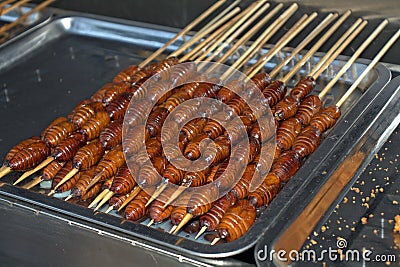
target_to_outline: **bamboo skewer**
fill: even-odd
[[[319,97],[322,98],[328,91],[347,70],[359,56],[370,44],[379,34],[386,26],[388,24],[388,20],[383,20],[379,25],[374,31],[360,46],[353,55],[346,63],[342,68],[330,82],[325,86],[324,90],[320,92]]]
[[[272,48],[255,63],[249,70],[245,72],[249,77],[253,76],[261,70],[265,63],[272,59],[274,55],[278,52],[285,46],[296,36],[313,20],[317,17],[317,12],[313,12],[309,17],[305,15],[279,40],[276,45]]]
[[[369,72],[371,70],[374,68],[383,56],[390,48],[396,41],[400,36],[400,30],[398,30],[378,53],[375,57],[370,63],[367,67],[346,92],[340,99],[337,103],[336,106],[341,107],[341,106],[351,94],[355,91],[358,86]]]
[[[79,172],[79,169],[75,168],[74,168],[57,184],[48,194],[48,196],[52,196],[60,186],[66,182]]]
[[[89,205],[88,208],[92,208],[93,207],[99,203],[109,191],[110,190],[106,189],[104,190],[98,195],[97,196]]]
[[[22,188],[27,189],[28,189],[28,190],[32,188],[43,181],[43,180],[42,176],[38,176],[22,187]]]
[[[190,23],[170,40],[160,48],[151,55],[144,60],[139,66],[141,68],[145,66],[153,60],[163,52],[172,44],[177,40],[188,32],[194,27],[207,17],[223,4],[224,4],[226,0],[219,0],[213,5],[205,11],[198,17]]]
[[[0,8],[0,12],[0,16],[2,16],[9,13],[11,11],[31,1],[32,0],[21,0],[7,8],[6,9],[5,7],[2,11],[1,8],[3,8],[3,7]]]
[[[188,213],[187,213],[182,220],[174,230],[172,233],[173,234],[177,234],[181,228],[189,222],[194,216],[192,214]]]
[[[117,211],[119,212],[121,210],[131,201],[138,195],[141,190],[142,189],[138,186],[136,186],[131,192],[129,196],[121,205],[118,209]]]
[[[51,156],[50,156],[42,162],[36,167],[31,170],[28,171],[22,174],[13,184],[14,185],[16,185],[27,178],[28,177],[34,173],[40,170],[45,167],[53,161],[56,160]]]
[[[94,210],[95,211],[99,210],[107,201],[109,201],[114,194],[115,193],[109,190],[110,189],[105,189],[106,193],[99,204],[98,204]]]
[[[165,181],[164,183],[163,181],[152,195],[148,201],[145,205],[145,207],[146,207],[152,203],[160,194],[164,191],[168,184],[168,181]]]
[[[199,238],[205,231],[206,233],[207,227],[208,226],[203,226],[200,230],[195,237],[195,240]]]
[[[0,10],[4,8],[6,5],[11,4],[17,0],[7,0],[1,3],[0,4]]]

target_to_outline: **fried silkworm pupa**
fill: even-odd
[[[73,162],[71,161],[69,161],[64,164],[64,165],[56,174],[53,178],[52,181],[52,187],[50,188],[54,188],[69,172],[73,169]]]
[[[105,154],[104,155],[97,165],[96,170],[96,175],[99,174],[100,176],[99,182],[107,180],[113,177],[116,173],[119,168],[125,164],[125,159],[124,154],[122,150],[122,146],[117,146],[117,147]]]
[[[91,96],[90,100],[94,102],[98,102],[102,103],[104,97],[106,92],[110,90],[112,90],[112,88],[114,84],[112,83],[108,83],[104,85],[97,91]]]
[[[286,97],[278,103],[276,104],[275,108],[274,117],[279,121],[281,121],[289,118],[294,116],[297,112],[300,102],[299,104],[299,99],[296,98],[292,96],[287,96],[289,97]]]
[[[86,201],[90,200],[99,194],[100,191],[102,190],[103,184],[104,183],[100,182],[98,183],[97,183],[85,192],[80,198],[81,201],[88,202]]]
[[[239,96],[235,96],[237,97],[232,98],[227,104],[233,111],[235,114],[240,115],[242,111],[247,105],[245,100]]]
[[[54,126],[61,123],[61,122],[65,122],[69,120],[65,117],[58,117],[52,121],[41,134],[40,137],[40,138],[44,139],[42,138],[47,134],[48,130],[52,128]]]
[[[136,186],[136,182],[135,177],[138,175],[139,167],[140,166],[134,165],[135,168],[131,174],[131,172],[127,165],[126,164],[121,167],[120,167],[115,175],[114,179],[110,188],[111,191],[118,195],[123,195],[127,194]]]
[[[275,105],[280,101],[283,99],[286,94],[287,90],[286,84],[280,81],[274,81],[266,87],[264,88],[262,92],[270,107],[271,107]]]
[[[296,85],[290,92],[289,95],[301,100],[307,95],[315,88],[316,84],[316,83],[313,77],[309,76],[306,77],[301,79]]]
[[[147,129],[140,125],[132,128],[124,137],[124,146],[123,148],[125,153],[129,156],[135,155],[145,144],[144,142],[145,142],[149,139],[150,135]]]
[[[78,108],[74,109],[74,110],[69,116],[68,114],[68,119],[78,128],[82,127],[82,125],[88,121],[91,117],[95,115],[96,112],[104,110],[104,109],[103,105],[99,102],[93,102],[81,106]]]
[[[188,81],[194,75],[196,74],[197,68],[196,64],[190,63],[188,64],[179,64],[174,67],[170,74],[170,78],[169,80],[172,84],[173,85],[177,85],[182,84]]]
[[[119,196],[113,196],[109,201],[109,205],[111,209],[111,206],[113,210],[118,210],[128,197],[129,197],[130,193],[127,193],[127,194]]]
[[[341,113],[340,109],[336,106],[329,106],[316,115],[311,119],[310,125],[318,129],[320,130],[318,131],[324,132],[334,126],[337,121],[340,117]]]
[[[228,158],[230,156],[231,148],[231,144],[230,139],[226,136],[218,136],[214,141],[214,145],[209,144],[211,145],[206,149],[205,153],[205,157],[206,161],[211,163],[213,165],[221,162]],[[212,155],[216,155],[213,158]]]
[[[179,131],[179,126],[175,121],[171,121],[169,120],[163,124],[161,134],[156,137],[161,143],[161,139],[164,142],[174,139]]]
[[[216,97],[217,94],[221,87],[220,85],[220,81],[218,78],[214,78],[214,77],[210,79],[210,82],[203,82],[198,86],[193,95],[194,98],[203,97],[207,97],[212,98]]]
[[[142,150],[137,153],[135,157],[135,162],[140,166],[142,165],[150,159],[151,161],[155,156],[160,156],[162,152],[162,147],[161,143],[158,139],[154,138],[150,138],[146,143],[146,150]]]
[[[116,120],[109,123],[105,129],[100,133],[99,139],[105,149],[108,150],[116,146],[122,142],[122,137],[123,121],[121,118],[120,120]]]
[[[78,169],[85,170],[91,167],[99,162],[99,161],[103,156],[105,151],[100,141],[96,140],[79,149],[75,156],[74,155],[73,162],[74,168]]]
[[[246,153],[244,152],[248,151],[248,155],[247,162],[249,163],[253,161],[256,156],[260,153],[261,145],[258,139],[250,137],[248,144],[245,140],[239,143],[238,144],[238,145],[234,147],[234,152],[232,156],[232,160],[234,160],[237,164],[241,164],[245,162],[246,160]]]
[[[235,185],[230,192],[234,194],[237,199],[243,199],[247,197],[249,193],[250,184],[252,180],[256,170],[256,164],[248,164],[242,176],[238,182]]]
[[[203,130],[207,123],[208,119],[204,118],[197,118],[190,121],[182,127],[181,132],[182,133],[187,137],[187,141],[191,141],[196,136]]]
[[[152,186],[156,184],[160,175],[162,176],[168,163],[165,157],[159,156],[156,157],[152,159],[152,166],[151,164],[147,164],[141,167],[139,170],[137,182],[141,187],[145,187]]]
[[[174,93],[165,100],[166,101],[159,106],[162,108],[164,108],[171,112],[179,105],[187,100],[191,99],[191,97],[186,91],[180,90]]]
[[[264,179],[261,185],[254,191],[249,193],[248,199],[252,204],[254,206],[257,208],[270,204],[273,199],[278,193],[281,187],[281,182],[279,178],[276,174],[272,173],[268,173],[266,177]]]
[[[146,95],[147,99],[153,103],[157,103],[155,105],[157,106],[166,101],[175,91],[168,82],[160,81],[158,82],[154,82],[149,85],[148,94]]]
[[[18,151],[14,156],[14,157],[9,160],[7,164],[12,170],[17,171],[25,171],[35,167],[48,157],[50,155],[51,151],[44,141],[39,140],[30,144]]]
[[[132,93],[128,92],[124,92],[116,97],[106,108],[106,111],[111,119],[112,120],[116,120],[123,119],[127,108],[129,104],[132,97]]]
[[[175,184],[179,184],[183,179],[185,175],[185,171],[181,170],[176,167],[171,163],[169,163],[166,167],[164,173],[163,172],[163,177],[170,183]]]
[[[289,151],[280,155],[278,159],[273,163],[271,168],[271,172],[275,174],[279,177],[282,182],[286,182],[297,172],[300,167],[301,163],[299,158],[298,157],[297,153],[293,151]]]
[[[144,99],[133,102],[135,103],[133,104],[128,109],[126,113],[126,118],[125,120],[128,124],[131,127],[142,124],[145,120],[147,117],[148,108],[151,104],[148,100]]]
[[[4,164],[2,165],[5,165],[20,151],[29,145],[36,142],[40,142],[42,140],[38,137],[34,136],[33,137],[26,139],[22,141],[13,147],[9,150],[5,157]]]
[[[278,147],[282,150],[289,150],[292,146],[296,137],[300,132],[302,127],[301,122],[296,118],[292,118],[294,117],[288,119],[281,122],[278,128],[276,135],[276,143]]]
[[[200,106],[200,101],[191,105],[183,105],[179,107],[179,109],[174,111],[171,115],[171,120],[176,122],[179,126],[180,125],[184,122],[186,122],[189,118],[193,117],[193,115],[197,114],[198,110]]]
[[[110,118],[106,111],[99,111],[84,124],[79,131],[81,133],[85,135],[88,141],[92,140],[100,136],[100,134],[110,122]]]
[[[87,186],[88,186],[95,175],[96,166],[93,166],[87,170],[82,171],[80,176],[78,180],[75,184],[71,191],[71,194],[75,197],[80,197],[86,193]]]
[[[261,142],[259,143],[264,143],[269,140],[268,138],[271,134],[269,127],[263,126],[265,127],[260,127],[258,123],[259,122],[255,122],[250,132],[249,136],[257,139]],[[273,125],[275,132],[279,129],[278,128],[279,122],[275,119],[273,123]]]
[[[201,171],[198,171],[186,172],[183,180],[183,186],[192,187],[197,187],[206,184],[208,181],[208,177],[211,171],[211,169],[212,168],[208,167]]]
[[[244,130],[247,134],[251,132],[253,125],[252,121],[247,117],[245,116],[240,116],[240,121],[236,120],[231,121],[225,130],[227,131],[223,134],[227,136],[228,136],[231,141],[232,144],[235,144],[240,141],[243,137],[242,134]],[[243,128],[244,125],[244,129]]]
[[[194,137],[192,141],[189,142],[186,147],[184,153],[185,157],[192,160],[198,159],[201,155],[200,146],[200,144],[204,139],[209,138],[207,134],[203,133]]]
[[[58,160],[59,161],[67,161],[72,159],[80,148],[86,143],[86,138],[83,134],[76,132],[70,135],[63,141],[58,145],[57,145],[52,154],[53,158]]]
[[[42,174],[42,179],[46,181],[52,180],[55,176],[62,168],[65,164],[65,162],[60,162],[56,160],[54,160],[44,168],[43,167]]]
[[[42,135],[42,139],[48,146],[53,147],[57,146],[63,140],[76,129],[74,124],[71,122],[67,121],[63,121],[59,123],[51,126],[46,129],[43,136]]]
[[[263,72],[255,75],[251,78],[251,80],[257,87],[260,91],[263,91],[271,82],[272,78],[267,73]]]
[[[168,200],[174,191],[174,189],[172,188],[166,188],[157,198],[157,199],[152,202],[149,207],[149,216],[154,222],[155,223],[159,223],[169,219],[169,218],[174,207],[171,205],[167,205],[164,209],[164,205]]]
[[[143,80],[148,80],[146,79],[152,75],[152,70],[148,69],[150,68],[145,68],[136,72],[132,77],[131,81],[132,85],[136,85],[139,81],[141,84]]]
[[[205,133],[212,139],[214,139],[220,136],[225,130],[223,126],[222,127],[223,122],[228,125],[228,121],[231,120],[231,116],[227,117],[225,113],[221,112],[214,115],[212,119],[209,119],[203,129],[203,133]]]
[[[254,224],[256,217],[256,210],[254,206],[247,200],[243,199],[238,201],[234,206],[230,207],[222,219],[220,223],[217,228],[220,238],[224,239],[229,242],[233,241],[239,238],[245,234],[250,228]]]
[[[235,198],[234,194],[228,192],[228,193],[216,201],[208,212],[200,216],[200,226],[202,227],[206,227],[207,232],[208,231],[214,231],[217,227],[225,214],[230,207],[233,206],[236,201],[236,196]]]
[[[185,194],[181,196],[179,202],[184,204],[181,205],[183,206],[175,206],[172,211],[170,216],[171,222],[174,225],[179,225],[180,223],[187,213],[187,209],[186,204],[188,203],[190,196],[189,194]]]
[[[161,134],[161,130],[165,120],[169,113],[167,109],[163,108],[158,108],[153,111],[150,114],[147,120],[146,128],[147,128],[151,136],[153,137],[158,135]]]
[[[147,211],[147,209],[145,206],[148,201],[150,198],[150,196],[146,191],[142,190],[127,206],[125,209],[125,213],[124,215],[125,219],[132,221],[136,221],[146,215]]]
[[[303,129],[294,142],[292,149],[296,154],[298,158],[302,159],[307,156],[313,153],[317,148],[321,142],[322,134],[322,132],[318,129],[312,126],[307,126],[307,127]]]
[[[193,193],[190,198],[188,204],[187,208],[187,212],[194,216],[198,216],[202,215],[208,211],[209,211],[212,206],[213,202],[212,200],[217,198],[218,190],[216,186],[212,186],[207,189],[207,190],[203,188]]]
[[[242,91],[244,87],[243,81],[241,80],[232,80],[219,90],[217,95],[216,98],[216,99],[221,101],[224,103],[228,103],[232,98],[236,96],[236,93],[234,92],[238,92],[238,93]]]
[[[135,65],[131,65],[127,67],[127,68],[120,72],[114,77],[113,82],[114,83],[128,82],[131,83],[133,75],[139,71],[141,69],[137,66]]]
[[[80,178],[80,177],[82,173],[80,172],[79,172],[76,174],[70,179],[57,188],[56,192],[65,192],[72,189]],[[63,177],[61,179],[57,179],[57,184]],[[56,185],[55,183],[54,185]]]
[[[193,82],[182,85],[180,91],[184,92],[188,95],[190,99],[193,98],[194,93],[197,88],[200,84],[201,83],[196,81],[200,81],[203,80],[206,78],[205,75],[201,74],[199,74],[194,78],[195,82]]]
[[[316,95],[310,95],[306,97],[305,97],[301,103],[300,104],[297,113],[295,114],[295,118],[297,118],[301,123],[304,126],[308,125],[313,117],[318,113],[321,111],[323,105],[321,99]]]
[[[107,106],[108,105],[119,95],[126,92],[130,92],[131,88],[131,84],[126,82],[121,82],[123,83],[116,83],[112,84],[112,86],[105,91],[104,96],[102,100],[102,103]]]
[[[169,80],[170,79],[171,71],[171,67],[175,65],[179,64],[179,59],[175,57],[169,57],[160,62],[156,68],[154,69],[153,74],[154,75],[165,81]]]

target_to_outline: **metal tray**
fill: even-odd
[[[58,18],[3,47],[0,52],[4,60],[0,62],[0,78],[3,87],[0,93],[0,108],[2,127],[0,134],[0,157],[3,157],[8,149],[22,139],[39,133],[54,117],[68,114],[79,101],[88,97],[102,85],[111,80],[116,73],[127,65],[139,63],[144,57],[171,38],[174,34],[172,30],[151,25],[93,16],[89,17],[70,16]],[[347,114],[326,138],[319,148],[300,171],[287,185],[269,207],[265,210],[247,234],[234,242],[211,246],[203,240],[196,241],[182,233],[177,237],[137,223],[125,222],[121,224],[121,218],[113,215],[95,214],[89,209],[4,183],[0,189],[0,194],[27,203],[33,204],[39,210],[44,208],[47,212],[66,215],[72,221],[84,224],[91,223],[96,228],[112,231],[123,240],[127,236],[142,244],[150,243],[154,251],[165,250],[178,252],[191,257],[220,258],[238,254],[252,247],[274,223],[275,219],[287,204],[283,206],[275,203],[287,203],[295,193],[304,193],[303,189],[298,188],[299,183],[305,185],[312,181],[312,177],[308,177],[307,170],[314,168],[341,140],[347,138],[349,128],[361,117],[364,110],[375,103],[374,99],[382,94],[382,89],[390,80],[390,71],[382,65],[378,65],[374,71],[370,73],[368,90],[357,92],[352,100],[344,107]],[[332,91],[334,95],[345,89],[366,66],[369,60],[359,60]],[[337,68],[345,63],[347,57],[341,57],[333,63],[332,68]],[[2,180],[9,183],[16,179],[17,174],[10,174]],[[334,73],[330,70],[320,80],[321,85]],[[310,63],[316,62],[321,55],[317,55]],[[301,73],[306,72],[311,65],[307,65]],[[339,154],[336,158],[342,158],[346,154]],[[175,50],[173,45],[169,50]],[[279,56],[275,60],[279,62]]]
[[[308,183],[301,183],[299,179],[294,179],[282,193],[289,192],[288,187],[299,189],[292,195],[284,198],[282,194],[270,205],[271,211],[264,219],[271,220],[270,226],[255,248],[255,258],[259,266],[270,266],[274,265],[285,266],[289,264],[274,259],[275,263],[269,258],[260,260],[256,253],[263,257],[267,247],[269,251],[282,249],[288,252],[297,247],[301,251],[305,249],[314,249],[315,253],[320,253],[322,249],[328,249],[328,245],[333,249],[337,249],[336,238],[342,238],[346,240],[346,246],[352,244],[358,246],[350,248],[360,250],[364,247],[369,248],[380,249],[379,244],[363,240],[353,243],[355,238],[358,234],[349,230],[336,231],[337,237],[330,236],[323,242],[317,242],[318,246],[310,246],[310,239],[320,239],[322,226],[332,217],[341,221],[345,218],[347,222],[342,223],[342,229],[346,224],[351,225],[351,217],[357,222],[362,217],[357,217],[364,209],[353,210],[350,206],[349,214],[338,214],[334,216],[333,212],[343,200],[357,180],[361,177],[363,182],[358,186],[363,186],[365,194],[356,198],[367,197],[370,190],[375,188],[376,182],[367,174],[370,170],[366,168],[393,132],[400,124],[400,76],[391,81],[365,110],[360,114],[360,118],[349,126],[348,132],[344,138],[340,138],[336,147],[325,154],[319,153],[312,155],[306,163],[296,175],[296,177],[309,176]],[[328,195],[318,195],[327,184],[332,185]],[[378,198],[371,200],[372,211],[379,204],[375,203],[383,200]],[[346,125],[342,124],[332,131],[331,135],[337,136],[337,132]],[[360,262],[347,262],[346,265],[358,266]],[[345,116],[344,121],[353,121],[350,116]],[[386,170],[381,177],[389,175]],[[302,262],[299,262],[293,266],[301,266]],[[297,239],[291,234],[296,231]],[[327,257],[323,260],[332,264]],[[355,200],[355,197],[347,201]],[[336,219],[332,223],[336,225]],[[304,213],[306,209],[309,214]],[[382,234],[379,239],[383,238]]]

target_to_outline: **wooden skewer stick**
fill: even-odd
[[[48,0],[44,2],[43,2],[27,12],[22,15],[16,20],[15,21],[5,25],[0,28],[0,34],[14,27],[19,24],[27,18],[32,14],[39,11],[44,8],[48,5],[55,1],[56,0]]]
[[[4,169],[0,172],[0,179],[12,171],[12,169],[8,166],[3,166],[6,168],[2,168]]]
[[[232,69],[237,69],[242,66],[242,62],[247,62],[257,51],[266,42],[276,33],[279,29],[295,12],[298,8],[297,3],[293,4],[278,17],[254,42],[239,58],[235,60],[235,61],[231,66]],[[223,80],[229,77],[230,72],[226,72],[221,78]]]
[[[383,20],[370,36],[365,40],[355,52],[353,55],[340,70],[332,80],[325,86],[324,90],[321,91],[319,95],[320,98],[324,97],[325,95],[332,87],[338,80],[350,67],[361,54],[388,24],[388,20]]]
[[[96,198],[89,204],[88,208],[91,208],[98,204],[104,197],[109,191],[109,189],[105,189],[99,194],[98,194]]]
[[[74,195],[72,194],[68,195],[64,200],[65,201],[67,201],[74,197]]]
[[[169,57],[176,57],[183,53],[186,49],[190,48],[193,44],[205,37],[208,34],[219,28],[225,23],[238,13],[242,9],[239,7],[237,7],[231,11],[210,27],[199,33],[194,36],[185,43],[180,47],[169,55]]]
[[[101,171],[95,175],[91,181],[90,182],[85,189],[87,191],[89,189],[98,182],[99,182],[100,179],[104,173],[104,170]]]
[[[236,52],[239,47],[245,43],[258,31],[274,16],[278,13],[279,10],[283,7],[283,3],[280,3],[265,16],[251,29],[245,34],[225,53],[224,54],[217,62],[220,63],[224,63],[229,57],[231,55],[235,52]]]
[[[1,3],[0,4],[0,10],[6,6],[6,5],[11,4],[17,0],[7,0]]]
[[[291,79],[291,77],[297,73],[304,63],[308,61],[311,56],[324,44],[339,27],[351,14],[351,10],[347,10],[338,20],[314,45],[302,58],[292,69],[281,81],[286,83],[287,81]]]
[[[168,201],[164,204],[163,209],[164,209],[169,205],[182,193],[188,188],[185,186],[180,186],[177,190],[173,192],[173,194],[169,197]]]
[[[2,16],[8,13],[14,9],[15,9],[31,1],[32,0],[22,0],[14,4],[9,7],[2,10],[1,9],[0,16]]]
[[[283,67],[287,65],[290,61],[292,59],[304,49],[316,36],[322,32],[322,30],[326,28],[332,21],[338,17],[337,13],[331,14],[333,13],[329,13],[325,18],[311,33],[306,36],[306,37],[286,58],[269,73],[270,77],[274,77],[280,72]]]
[[[79,172],[79,169],[75,168],[73,168],[57,185],[49,192],[48,196],[50,196],[54,194],[59,187],[70,179]]]
[[[107,214],[112,211],[114,207],[113,206],[109,206],[109,208],[104,212]]]
[[[139,65],[140,68],[144,67],[158,56],[164,51],[179,38],[184,35],[188,32],[195,26],[201,22],[201,21],[207,17],[223,4],[224,4],[226,0],[219,0],[213,5],[204,12],[198,17],[190,23],[170,40],[165,44],[146,59],[140,64]]]
[[[347,41],[349,44],[350,42],[346,40],[348,40],[349,36],[353,36],[356,37],[353,32],[361,32],[362,29],[366,26],[368,22],[364,21],[360,18],[353,23],[353,24],[341,37],[329,50],[321,60],[314,67],[311,71],[309,75],[314,77],[318,77],[332,62],[344,49],[347,45],[343,45]],[[361,21],[362,22],[364,23],[360,25]]]
[[[252,16],[255,11],[265,4],[265,0],[251,4],[246,10],[242,11],[243,15],[228,31],[224,33],[224,34],[220,39],[222,43],[225,40],[241,26],[247,20]],[[212,52],[217,48],[220,43],[221,42],[216,42],[199,57],[195,60],[197,61],[201,61],[204,59]]]
[[[172,234],[178,226],[179,225],[175,225],[170,229],[169,234]]]
[[[148,207],[160,194],[164,191],[168,184],[168,181],[164,182],[162,182],[162,183],[156,190],[152,195],[151,197],[145,205],[145,207]]]
[[[216,56],[220,55],[225,48],[230,44],[245,30],[257,19],[270,7],[270,3],[266,3],[265,5],[256,12],[253,16],[248,18],[247,21],[238,28],[233,34],[214,51],[211,55],[206,58],[206,61],[212,61]]]
[[[154,219],[152,219],[152,221],[151,219],[147,225],[149,227],[154,223]]]
[[[51,156],[50,156],[42,162],[36,167],[31,170],[28,171],[22,174],[13,184],[14,185],[16,185],[27,178],[28,177],[34,173],[40,170],[45,167],[53,161],[56,160]]]
[[[176,228],[172,233],[175,234],[177,234],[181,228],[189,222],[193,217],[193,215],[189,213],[187,213]]]
[[[28,189],[28,190],[32,188],[43,181],[43,180],[42,176],[39,176],[35,178],[31,181],[22,187],[22,188],[27,189]]]
[[[195,237],[195,240],[199,238],[207,229],[207,226],[203,226]]]
[[[211,243],[212,246],[216,244],[221,238],[217,237],[219,238],[215,238]]]
[[[129,196],[121,205],[118,209],[117,211],[119,212],[120,211],[132,200],[138,195],[141,190],[142,189],[138,186],[136,186],[131,192]]]
[[[396,41],[400,36],[400,30],[398,30],[385,45],[379,52],[362,73],[356,80],[352,85],[340,99],[337,103],[336,106],[341,107],[341,106],[352,93],[356,90],[358,86],[369,72],[371,70],[372,70],[383,56],[390,48]]]
[[[96,207],[94,210],[95,211],[99,210],[107,201],[109,201],[114,194],[115,193],[109,190],[110,189],[106,189],[103,191],[108,190],[108,191],[104,196],[101,201]]]
[[[313,12],[309,17],[305,14],[292,27],[276,44],[273,48],[272,48],[255,63],[250,69],[245,72],[249,77],[252,77],[262,69],[266,62],[269,62],[273,57],[277,53],[285,46],[296,36],[313,20],[317,17],[317,13]]]

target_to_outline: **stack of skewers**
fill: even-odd
[[[188,222],[196,226],[196,239],[206,232],[214,233],[213,245],[222,239],[228,242],[238,239],[246,233],[256,220],[257,209],[268,205],[301,166],[305,159],[316,150],[328,130],[333,127],[341,115],[340,108],[349,96],[400,35],[400,30],[389,40],[367,68],[334,106],[323,107],[323,98],[388,23],[384,20],[356,50],[348,61],[318,95],[312,94],[316,86],[316,81],[337,57],[364,29],[368,22],[361,19],[356,20],[311,70],[290,90],[286,84],[334,33],[352,13],[329,14],[315,27],[281,64],[277,65],[269,74],[262,72],[263,67],[295,37],[302,33],[308,24],[317,17],[316,13],[302,16],[272,48],[254,61],[254,58],[275,33],[284,26],[297,9],[297,4],[290,5],[260,35],[255,35],[284,7],[280,3],[270,10],[270,4],[265,1],[256,1],[241,11],[237,1],[228,6],[178,49],[161,61],[154,62],[169,46],[218,9],[226,1],[218,1],[173,38],[138,66],[128,66],[90,97],[78,104],[68,116],[56,118],[39,136],[26,139],[10,150],[0,171],[1,177],[12,171],[26,172],[13,184],[18,184],[34,174],[40,174],[22,186],[29,190],[43,181],[52,181],[50,195],[69,192],[65,199],[90,203],[88,207],[98,211],[108,202],[106,213],[115,210],[131,221],[139,221],[149,216],[148,227],[167,220],[172,223],[169,234],[177,234]],[[163,124],[168,115],[184,102],[201,97],[216,99],[230,107],[232,116],[238,115],[248,137],[248,155],[241,154],[244,144],[241,136],[224,128],[212,106],[204,105],[199,101],[182,111],[174,113],[173,121]],[[216,155],[208,161],[209,166],[200,171],[183,171],[171,163],[178,152],[193,161],[201,157],[200,143],[206,139],[212,139]],[[214,67],[204,62],[228,63],[240,48],[252,38],[255,40],[239,57],[235,57],[231,67],[244,70],[250,81],[232,80],[225,84],[231,73],[227,72],[220,77],[212,77]],[[275,149],[271,157],[264,157],[260,151],[264,143],[269,142],[267,128],[257,118],[272,111]],[[161,145],[161,139],[172,139],[161,132],[164,127],[179,129],[179,151],[172,151]],[[238,92],[251,95],[255,90],[264,96],[260,100],[265,109],[252,110]],[[312,47],[282,79],[274,80],[291,59],[314,41]],[[184,191],[211,183],[215,186],[188,196]],[[242,174],[227,169],[247,161]],[[226,187],[233,181],[237,181],[226,194],[218,195],[222,187]],[[222,118],[229,128],[236,129],[230,116]],[[205,75],[214,82],[190,82]],[[255,178],[261,181],[255,190],[250,186]],[[166,88],[185,83],[163,94]],[[199,117],[185,123],[185,119],[194,115]],[[130,128],[122,140],[124,126]],[[237,152],[232,160],[228,159],[233,152]],[[154,99],[159,99],[155,105],[150,105]],[[156,179],[159,174],[163,177],[161,182]],[[198,64],[181,64],[183,62],[194,62]],[[156,83],[148,83],[152,79],[156,79]],[[315,39],[325,30],[320,39]],[[173,183],[177,187],[167,187]]]

